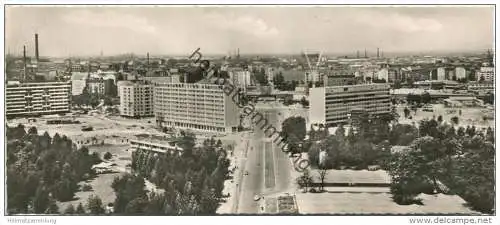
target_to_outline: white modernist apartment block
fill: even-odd
[[[227,95],[221,85],[197,83],[165,83],[161,84],[156,84],[154,88],[154,109],[156,121],[160,127],[171,127],[181,129],[187,129],[195,131],[222,133],[227,133],[236,131],[239,124],[239,108],[236,104],[239,99],[233,100],[233,94]]]
[[[444,67],[441,67],[437,68],[437,80],[446,80],[446,71]]]
[[[229,71],[230,80],[231,80],[234,85],[245,90],[247,87],[251,85],[251,75],[250,71],[242,70],[235,70],[233,71]]]
[[[494,82],[494,67],[482,67],[481,66],[480,71],[477,72],[476,75],[477,80],[480,81],[483,77],[485,82]]]
[[[5,95],[6,116],[24,116],[46,114],[50,114],[65,113],[70,111],[71,97],[71,92],[72,86],[71,81],[67,82],[47,82],[31,83],[9,82],[6,85],[6,90]]]
[[[389,79],[389,72],[388,68],[383,68],[379,70],[377,76],[378,79],[380,80],[384,79],[387,83]]]
[[[120,103],[120,115],[127,117],[149,117],[153,116],[153,87],[154,86],[140,83],[134,83],[131,82],[127,83],[120,83],[119,89]]]
[[[352,110],[357,110],[361,109],[365,110],[372,115],[380,115],[390,113],[391,107],[389,90],[390,86],[387,84],[364,84],[362,85],[334,86],[326,87],[311,88],[309,97],[310,101],[309,120],[311,124],[323,124],[330,126],[348,122],[349,116]]]
[[[465,79],[466,77],[466,72],[465,68],[461,67],[456,67],[455,70],[455,75],[457,79]]]

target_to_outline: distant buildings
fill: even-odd
[[[120,82],[119,88],[120,104],[120,115],[126,117],[132,117],[136,118],[143,117],[149,117],[153,116],[153,86],[148,84],[140,83],[128,82]]]
[[[483,67],[485,66],[481,67],[479,71],[476,72],[476,77],[478,81],[494,82],[494,67]]]
[[[229,77],[232,82],[235,86],[244,89],[242,90],[246,90],[249,85],[250,87],[251,83],[251,75],[250,71],[244,70],[240,69],[242,70],[232,70],[228,71]]]
[[[434,69],[430,71],[430,79],[433,80],[440,80],[438,81],[446,80],[446,69],[444,67],[441,67]]]
[[[324,124],[327,126],[333,126],[347,122],[352,111],[362,109],[371,115],[380,115],[390,113],[390,105],[391,107],[389,90],[390,86],[387,84],[364,84],[362,85],[355,85],[339,86],[311,88],[310,91],[309,101],[310,99],[309,121],[313,124]]]
[[[337,76],[325,76],[323,77],[324,81],[324,86],[335,86],[350,85],[354,85],[356,82],[355,76],[353,75],[339,75]]]
[[[222,87],[214,84],[194,83],[166,83],[162,84],[155,84],[154,91],[154,111],[157,124],[161,127],[172,127],[197,131],[221,133],[227,133],[236,131],[239,124],[239,109],[232,97],[225,94]]]
[[[467,72],[465,68],[463,67],[456,67],[455,70],[455,76],[457,80],[459,80],[466,79],[467,77]]]
[[[467,84],[467,88],[469,91],[480,92],[485,92],[494,91],[494,83],[492,82],[470,82]]]
[[[71,97],[71,82],[50,82],[30,83],[8,82],[6,86],[6,94],[5,98],[6,112],[6,116],[28,116],[48,114],[66,113],[70,111]]]

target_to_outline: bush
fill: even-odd
[[[103,157],[105,160],[110,160],[112,158],[112,154],[110,152],[106,152]]]

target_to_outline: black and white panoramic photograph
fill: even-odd
[[[142,216],[303,215],[360,216],[386,215],[415,216],[406,223],[493,224],[496,215],[495,138],[495,5],[177,5],[16,5],[4,5],[4,82],[2,111],[4,120],[4,219],[8,224],[45,223],[71,216]],[[54,216],[37,222],[29,215]]]

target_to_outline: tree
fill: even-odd
[[[106,152],[103,157],[105,160],[110,160],[112,158],[112,154],[110,152]]]
[[[408,118],[410,115],[410,111],[406,106],[404,109],[404,114],[405,118]]]
[[[309,170],[307,169],[305,169],[301,176],[297,178],[297,184],[302,188],[307,191],[309,186],[311,186],[312,182],[313,181],[311,175],[310,177]]]
[[[95,195],[90,195],[87,201],[87,209],[88,209],[90,214],[97,215],[102,214],[106,211],[105,210],[103,206],[102,201],[99,197]]]
[[[69,204],[67,208],[64,210],[64,214],[68,214],[69,215],[75,214],[75,209],[73,205],[71,204]]]
[[[75,214],[76,213],[77,214],[84,214],[86,213],[84,208],[81,202],[80,202],[77,207],[76,210]]]
[[[49,194],[48,192],[43,185],[42,185],[37,188],[35,196],[34,195],[33,206],[34,212],[37,214],[41,214],[45,212],[49,205]]]
[[[50,197],[49,200],[48,207],[45,212],[45,214],[59,214],[59,209],[54,198]]]
[[[429,92],[424,92],[422,95],[422,103],[427,104],[431,102],[431,96]]]
[[[318,176],[321,182],[321,187],[320,191],[324,191],[324,189],[325,179],[327,174],[327,170],[325,169],[322,169],[318,170]]]
[[[437,120],[440,125],[443,121],[443,119],[442,115],[439,115],[437,119]]]
[[[459,118],[456,116],[455,116],[450,119],[453,124],[458,125],[459,123]]]
[[[301,103],[304,108],[309,106],[309,101],[307,101],[305,97],[302,97],[301,102]]]
[[[290,144],[296,144],[301,143],[304,139],[306,135],[306,123],[304,118],[302,117],[288,117],[282,124],[282,135],[287,138],[283,138]]]

